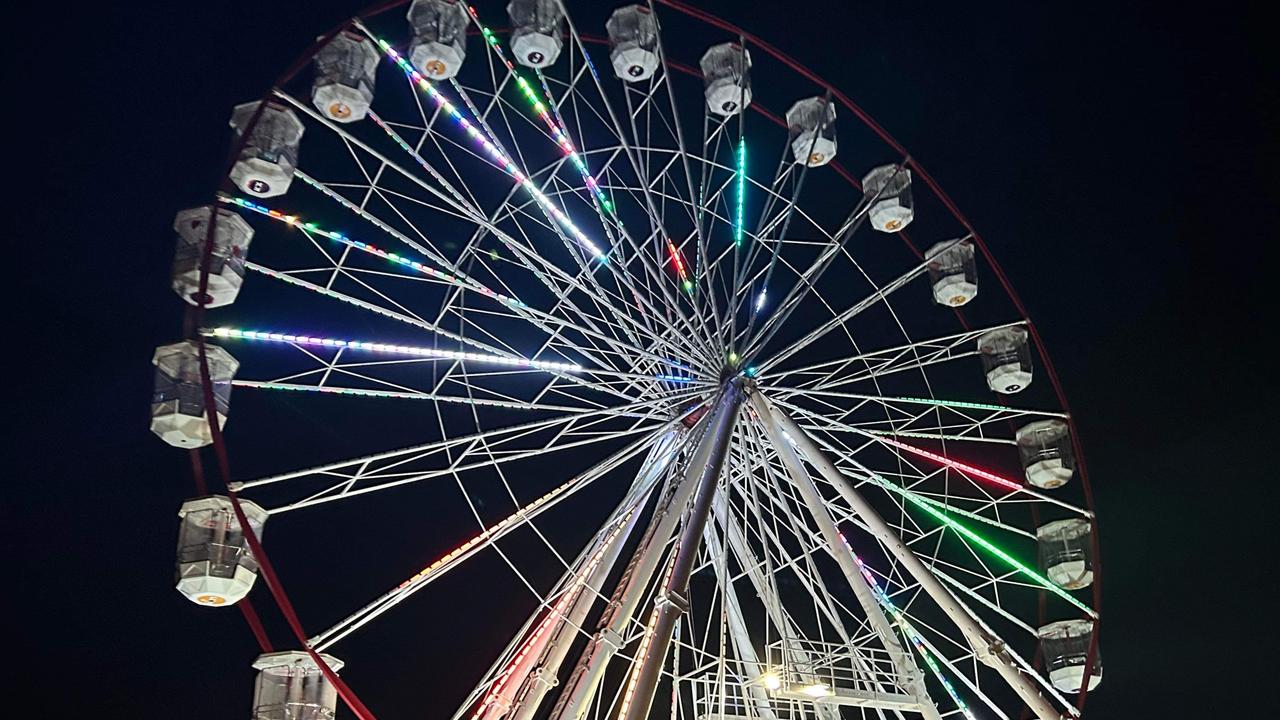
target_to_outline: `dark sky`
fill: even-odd
[[[1089,702],[1091,718],[1267,715],[1274,701],[1276,563],[1275,376],[1266,341],[1275,337],[1276,305],[1261,278],[1277,279],[1274,180],[1278,69],[1260,13],[1135,3],[760,3],[705,2],[701,5],[780,46],[852,96],[930,168],[992,245],[1044,335],[1072,403],[1095,481],[1104,559],[1104,684]],[[358,8],[353,3],[295,2],[25,4],[31,18],[11,18],[6,83],[10,105],[9,280],[18,286],[8,308],[19,327],[10,333],[5,529],[18,532],[8,551],[9,677],[43,716],[235,718],[249,711],[254,645],[236,612],[207,612],[184,601],[171,587],[176,505],[192,491],[188,461],[146,432],[151,350],[181,333],[181,309],[167,287],[173,212],[205,201],[218,179],[230,106],[257,95],[315,36]],[[380,717],[409,717],[417,678],[373,679],[367,670],[350,676]],[[283,643],[283,626],[272,618],[269,629]]]

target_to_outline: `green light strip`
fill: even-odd
[[[1053,583],[1000,548],[949,516],[929,503],[923,502],[912,493],[904,493],[904,497],[940,521],[945,525],[996,557],[1002,560],[1019,572],[1031,579],[1037,584],[1052,592],[1084,612],[1091,618],[1097,618],[1096,612],[1062,588]]]

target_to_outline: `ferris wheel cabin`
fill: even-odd
[[[1018,430],[1015,438],[1028,483],[1036,487],[1047,489],[1057,488],[1069,481],[1074,471],[1075,463],[1068,424],[1059,420],[1052,419],[1029,423]]]
[[[336,122],[347,123],[359,121],[367,115],[373,99],[376,70],[379,54],[372,42],[352,32],[344,32],[337,35],[315,55],[315,78],[312,89],[312,102],[323,115]]]
[[[178,236],[171,276],[171,288],[184,300],[193,305],[200,305],[200,271],[211,218],[216,215],[206,288],[203,299],[206,307],[221,307],[233,303],[243,283],[244,263],[253,234],[251,226],[237,213],[212,206],[203,206],[179,211],[175,217],[173,227]]]
[[[610,47],[610,59],[617,77],[626,82],[638,82],[651,78],[659,66],[657,24],[649,8],[638,4],[620,7],[611,14],[606,24]]]
[[[156,368],[151,413],[151,430],[164,441],[178,448],[196,448],[211,444],[212,438],[206,415],[206,407],[201,378],[198,346],[190,340],[158,347],[153,356],[153,364]],[[211,381],[219,426],[225,425],[231,389],[231,381],[238,367],[238,361],[222,348],[211,344],[205,344],[210,383]]]
[[[233,604],[249,594],[257,575],[258,565],[247,544],[244,533],[229,498],[221,496],[210,496],[185,501],[179,511],[180,525],[177,552],[177,590],[196,604],[215,607]],[[268,513],[256,504],[242,499],[240,504],[256,536],[260,538]]]
[[[789,132],[792,137],[790,148],[795,162],[810,167],[818,167],[827,164],[835,157],[837,149],[835,126],[836,111],[833,103],[822,97],[812,97],[795,102],[787,112],[785,117]]]
[[[337,691],[308,653],[298,651],[261,654],[251,666],[259,671],[255,686],[254,705],[252,713],[253,720],[334,720],[337,702]],[[323,652],[320,657],[334,673],[340,672],[345,663]]]
[[[244,192],[256,197],[275,197],[287,192],[297,165],[299,144],[305,128],[292,110],[273,102],[267,102],[251,131],[230,174],[231,180]],[[259,108],[259,100],[236,105],[229,123],[238,136],[242,136]]]
[[[1017,327],[996,329],[984,334],[978,340],[977,346],[982,359],[988,385],[993,391],[1003,394],[1017,393],[1029,385],[1032,380],[1032,370],[1027,330]]]
[[[700,60],[700,68],[704,78],[704,93],[708,110],[714,114],[722,116],[736,115],[750,105],[752,98],[750,77],[751,59],[749,51],[736,43],[729,42],[713,46],[706,51]]]
[[[1093,633],[1093,623],[1088,620],[1067,620],[1052,623],[1039,628],[1037,634],[1040,639],[1046,664],[1049,670],[1049,681],[1060,691],[1068,693],[1078,693],[1084,684],[1086,664]],[[1088,691],[1094,690],[1100,682],[1102,674],[1101,660],[1096,651],[1088,683]]]
[[[934,299],[938,304],[950,307],[959,307],[969,303],[978,293],[975,252],[972,242],[968,240],[938,242],[925,252],[926,262]]]
[[[539,69],[551,66],[556,62],[563,47],[561,28],[564,16],[557,0],[513,0],[506,6],[512,28],[510,46],[517,62],[530,68]]]
[[[456,76],[465,61],[466,51],[465,47],[466,33],[469,21],[467,12],[462,3],[455,0],[415,0],[410,7],[407,17],[413,36],[408,55],[410,62],[425,76],[443,81]]]
[[[881,232],[897,232],[909,225],[914,217],[910,170],[899,165],[890,164],[873,168],[862,180],[864,199],[871,204],[867,215],[873,228]]]
[[[1078,590],[1089,586],[1093,579],[1090,555],[1091,535],[1091,523],[1081,517],[1051,522],[1039,527],[1036,532],[1039,563],[1051,581],[1064,589]]]

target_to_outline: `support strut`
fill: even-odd
[[[931,701],[922,674],[914,661],[901,645],[882,609],[870,590],[851,556],[845,550],[838,529],[817,488],[791,444],[787,442],[779,423],[774,419],[763,396],[758,393],[751,398],[751,405],[764,427],[766,434],[786,469],[821,533],[823,540],[829,548],[870,623],[891,658],[904,687],[919,702],[919,710],[926,720],[941,720],[938,711]]]
[[[897,560],[964,635],[977,659],[996,670],[1040,720],[1058,720],[1062,716],[1047,699],[1040,694],[1030,678],[1023,674],[1002,641],[990,631],[939,582],[929,569],[835,466],[826,457],[801,428],[779,406],[767,404],[770,415],[804,457],[839,493],[883,546]]]
[[[682,477],[673,484],[669,494],[661,498],[654,516],[617,585],[596,632],[571,673],[550,716],[554,720],[579,720],[587,711],[602,681],[609,662],[625,643],[624,636],[664,555],[664,551],[691,499],[703,483],[703,475],[718,444],[720,448],[719,468],[743,397],[742,378],[734,378],[723,389],[709,412],[701,418],[689,438],[698,438],[696,447],[690,455]]]
[[[717,401],[714,417],[701,444],[709,449],[701,466],[690,464],[688,480],[696,477],[697,493],[682,530],[670,576],[657,597],[657,613],[646,654],[642,658],[631,693],[631,700],[621,720],[642,720],[648,716],[677,621],[689,609],[688,587],[693,568],[736,420],[747,392],[744,378],[734,377],[725,384]]]

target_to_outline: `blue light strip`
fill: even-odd
[[[972,712],[951,683],[943,674],[940,666],[929,651],[922,638],[899,608],[895,605],[859,556],[853,551],[846,538],[841,533],[840,538],[860,569],[861,573],[882,606],[890,613],[899,629],[923,659],[935,677],[943,686],[957,707],[967,720],[977,720]]]

